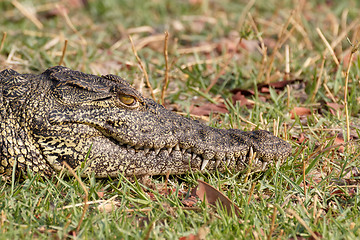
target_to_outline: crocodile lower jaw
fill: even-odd
[[[175,157],[175,155],[177,159],[181,155],[182,160],[185,164],[189,164],[193,162],[197,162],[194,167],[201,171],[208,169],[206,168],[212,169],[217,168],[221,169],[232,168],[243,169],[247,167],[251,167],[254,171],[263,171],[266,169],[270,162],[264,160],[256,156],[256,153],[251,146],[248,151],[243,154],[230,154],[233,156],[226,156],[222,159],[216,159],[215,157],[211,159],[205,159],[203,154],[197,154],[194,148],[183,148],[177,143],[174,147],[154,148],[149,148],[136,146],[132,146],[127,144],[119,144],[120,146],[127,149],[131,155],[131,151],[136,151],[134,153],[143,152],[145,156],[157,156],[160,154],[164,154],[169,156],[169,158]]]

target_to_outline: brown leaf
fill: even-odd
[[[203,2],[203,0],[188,0],[189,4],[192,5],[201,5]]]
[[[152,201],[156,201],[157,199],[154,194],[155,193],[149,192],[147,192],[147,195]]]
[[[230,92],[234,94],[237,94],[235,93],[240,92],[242,95],[247,96],[251,96],[255,95],[255,92],[252,90],[248,90],[237,88],[233,89],[230,91]]]
[[[238,101],[240,102],[240,106],[252,106],[252,105],[247,99],[241,92],[242,91],[239,91],[235,93],[232,97],[233,103],[237,102]]]
[[[179,238],[179,240],[198,240],[198,239],[197,235],[191,234],[187,235],[189,236],[184,236]]]
[[[270,93],[270,91],[268,87],[262,87],[258,90],[262,93]]]
[[[192,196],[188,197],[189,198],[182,200],[184,201],[181,201],[184,206],[189,207],[193,207],[197,202],[198,201],[196,197],[195,196]]]
[[[339,112],[341,108],[342,110],[344,107],[344,105],[336,103],[326,102],[327,107],[328,105],[329,111],[330,111],[332,115],[337,115],[337,112]]]
[[[269,89],[270,87],[276,90],[277,90],[277,92],[281,91],[285,89],[287,85],[291,85],[292,86],[299,82],[301,82],[304,80],[300,79],[293,79],[291,80],[285,80],[273,82],[266,84],[260,84],[256,87],[258,87],[258,91],[262,93],[269,93],[270,91]]]
[[[300,144],[304,142],[306,139],[304,133],[300,133],[300,135],[296,142]]]
[[[198,233],[196,235],[192,234],[187,235],[189,236],[180,237],[179,240],[205,240],[206,238],[207,233],[208,235],[209,229],[208,227],[201,227],[198,229]]]
[[[314,232],[317,237],[317,239],[321,239],[324,237],[318,232]],[[314,236],[310,236],[309,240],[315,240]]]
[[[338,135],[335,139],[334,141],[334,145],[340,144],[344,144],[344,140],[343,137],[342,137]],[[344,151],[344,146],[340,146],[338,150],[339,152],[343,153]]]
[[[88,3],[87,0],[62,0],[64,1],[59,1],[59,5],[58,3],[55,8],[46,12],[45,11],[45,16],[49,18],[52,17],[60,15],[68,14],[71,11],[77,10],[77,9],[86,7]]]
[[[295,79],[291,80],[286,80],[275,82],[269,83],[268,86],[273,88],[276,89],[284,89],[287,85],[292,84],[296,82],[300,82],[303,80],[299,79]]]
[[[211,112],[217,112],[224,113],[228,113],[228,111],[223,103],[219,104],[207,103],[200,106],[196,107],[194,107],[191,111],[190,110],[191,114],[201,116],[209,116]]]
[[[295,107],[290,111],[291,117],[291,119],[295,119],[295,113],[298,116],[303,116],[303,117],[311,115],[312,112],[311,111],[309,108],[301,107]]]
[[[233,208],[236,215],[239,216],[241,212],[239,208],[227,197],[218,190],[204,181],[198,180],[199,185],[197,187],[193,189],[192,194],[194,195],[196,194],[203,202],[205,199],[205,202],[210,204],[215,205],[218,200],[224,208],[226,208],[228,214],[232,214],[232,208]]]

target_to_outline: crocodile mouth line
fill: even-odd
[[[212,158],[210,158],[205,156],[205,150],[199,150],[203,153],[198,153],[199,149],[196,148],[196,146],[187,148],[183,147],[180,143],[178,143],[171,147],[167,146],[157,148],[153,147],[147,147],[143,144],[144,145],[133,145],[125,140],[114,136],[115,132],[106,132],[109,130],[97,125],[80,123],[86,125],[93,127],[103,134],[107,138],[115,144],[119,146],[128,151],[134,151],[135,153],[142,152],[145,156],[149,154],[153,154],[157,157],[161,152],[166,151],[169,157],[174,151],[178,151],[181,155],[184,163],[188,164],[192,161],[197,160],[201,163],[200,167],[200,171],[204,171],[207,167],[212,166],[218,169],[222,163],[224,168],[228,168],[232,165],[233,166],[239,166],[240,164],[245,167],[249,167],[254,168],[255,166],[256,171],[264,171],[271,162],[267,161],[264,161],[261,157],[257,156],[257,153],[251,145],[248,149],[241,152],[233,152],[225,153],[223,158],[216,157],[215,153]],[[67,122],[70,123],[78,123],[80,122]]]
[[[270,162],[263,161],[261,157],[257,157],[257,152],[252,148],[254,147],[249,147],[246,153],[235,157],[233,153],[231,157],[226,157],[226,156],[222,159],[216,159],[215,157],[211,159],[206,159],[203,154],[199,154],[194,152],[193,148],[182,148],[179,143],[173,147],[153,148],[149,148],[142,146],[133,146],[126,143],[122,143],[118,141],[116,141],[118,145],[125,149],[129,151],[135,151],[135,153],[142,152],[146,155],[151,154],[158,156],[161,152],[166,151],[169,156],[176,151],[180,153],[182,157],[184,162],[188,164],[193,160],[198,159],[201,163],[200,171],[204,171],[209,165],[213,165],[218,169],[222,162],[224,167],[229,167],[231,164],[236,166],[240,164],[244,166],[258,166],[259,171],[264,171],[267,167]]]
[[[222,162],[223,168],[228,168],[230,165],[235,166],[239,166],[240,164],[245,167],[249,167],[254,168],[258,171],[264,171],[267,167],[271,161],[267,161],[263,160],[260,156],[257,156],[257,153],[251,145],[248,149],[240,152],[235,152],[223,153],[224,157],[217,157],[215,153],[212,158],[206,157],[205,151],[206,153],[205,149],[200,150],[203,153],[198,153],[199,151],[195,146],[186,148],[187,147],[183,147],[181,143],[178,143],[172,146],[166,146],[166,144],[162,147],[153,147],[145,146],[148,144],[142,144],[140,145],[129,142],[121,137],[116,137],[116,131],[112,130],[108,132],[110,130],[97,125],[88,124],[96,129],[116,144],[129,151],[136,151],[134,153],[143,152],[145,156],[149,154],[153,154],[156,156],[158,156],[160,152],[166,151],[169,157],[174,151],[178,151],[181,155],[184,163],[188,164],[192,161],[198,159],[199,162],[201,162],[200,171],[204,171],[208,166],[215,166],[215,168],[219,168]],[[115,130],[114,122],[107,120],[107,124],[111,125]],[[184,156],[186,154],[189,156]],[[207,149],[211,151],[211,149]]]

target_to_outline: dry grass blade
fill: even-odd
[[[139,51],[145,47],[152,44],[152,43],[161,42],[164,40],[164,35],[162,34],[155,34],[157,35],[153,35],[139,39],[138,40],[136,43],[136,50]]]
[[[149,78],[146,70],[140,58],[137,53],[136,49],[131,36],[129,35],[128,37],[130,41],[132,46],[132,50],[137,60],[137,61],[140,66],[141,70],[142,70],[145,77],[146,83],[148,88],[149,88],[152,98],[155,100],[155,97],[153,89],[149,81]]]
[[[27,18],[32,22],[33,22],[38,29],[43,29],[43,24],[38,20],[36,16],[29,11],[20,3],[16,0],[13,0],[11,3]]]
[[[311,101],[312,103],[315,99],[315,97],[321,84],[321,81],[323,73],[325,61],[326,59],[324,55],[322,61],[319,75],[317,81],[315,88],[311,97]]]
[[[305,159],[304,157],[302,166],[303,178],[304,192],[305,197],[306,195],[306,164]]]
[[[274,205],[273,207],[273,211],[271,225],[270,230],[268,236],[267,240],[268,239],[270,240],[275,227],[273,226],[275,226],[275,222],[276,218],[277,209]]]
[[[287,126],[285,122],[283,123],[284,129],[284,140],[287,141],[288,139],[287,130]]]
[[[67,47],[68,40],[65,40],[64,43],[64,45],[61,58],[58,65],[63,65],[63,63]]]
[[[1,232],[3,232],[6,230],[3,228],[4,224],[5,220],[6,222],[6,216],[3,209],[2,211],[1,209],[1,215],[0,224],[0,228],[4,230]]]
[[[255,4],[256,0],[250,0],[244,8],[245,9],[243,9],[238,22],[237,21],[237,25],[239,29],[242,28],[247,14],[253,6]]]
[[[288,43],[285,47],[285,73],[286,78],[288,78],[290,74],[290,49]]]
[[[286,209],[287,213],[295,217],[304,228],[310,233],[313,238],[313,239],[317,240],[321,240],[320,239],[310,228],[306,223],[295,211],[291,209]]]
[[[331,46],[331,50],[332,49],[339,45],[343,39],[347,36],[352,29],[356,27],[360,27],[358,25],[360,22],[359,18],[358,20],[357,18],[356,20],[352,21],[346,29],[345,29],[339,34],[337,38],[333,40],[330,46]],[[356,36],[356,34],[353,35]],[[326,50],[327,52],[327,49]]]
[[[254,191],[255,185],[256,187],[256,182],[253,182],[253,183],[250,190],[248,200],[248,202],[246,203],[250,204],[251,198]]]
[[[63,9],[57,4],[56,3],[56,7],[59,12],[60,12],[63,17],[64,17],[65,21],[72,31],[79,37],[82,44],[83,45],[87,45],[87,41],[85,39],[79,32],[72,23],[66,11]]]
[[[76,174],[75,172],[70,166],[67,162],[63,161],[62,163],[68,170],[77,181],[78,181],[80,185],[83,189],[85,193],[84,202],[84,207],[82,215],[79,221],[78,225],[76,229],[76,232],[79,232],[81,225],[85,216],[87,210],[89,206],[88,203],[88,193],[87,189],[85,185],[81,180]]]
[[[344,97],[345,108],[346,120],[347,137],[346,138],[348,143],[350,140],[350,124],[349,120],[348,103],[347,97],[348,93],[348,90],[349,74],[352,63],[353,54],[357,52],[358,51],[360,46],[360,42],[357,43],[357,44],[353,46],[349,57],[350,61],[347,67],[345,78],[345,82]]]
[[[251,146],[250,148],[250,153],[249,157],[248,168],[246,174],[246,176],[244,180],[245,184],[247,182],[249,177],[251,173],[252,165],[253,160],[256,158],[256,152],[253,152],[253,150]]]
[[[4,45],[4,44],[7,34],[7,32],[3,32],[3,36],[0,44],[0,53],[2,49]]]
[[[279,124],[280,120],[278,116],[278,119],[273,119],[273,135],[275,136],[279,136]]]
[[[109,202],[114,202],[114,199],[119,196],[117,195],[114,196],[109,199],[105,200],[88,201],[87,203],[88,205],[97,204],[105,204]],[[75,207],[83,206],[84,205],[84,201],[83,203],[79,203],[71,205],[69,205],[57,208],[58,212],[60,210],[67,209]]]
[[[151,229],[152,231],[155,221],[152,221],[148,226],[145,232],[145,234],[143,238],[143,240],[148,240],[150,237]]]
[[[309,36],[301,22],[301,18],[300,13],[299,15],[300,10],[297,10],[296,12],[297,14],[293,17],[295,18],[291,18],[291,24],[293,24],[297,31],[298,32],[302,35],[305,43],[308,49],[313,49],[313,45],[311,40],[310,40]]]
[[[164,45],[164,49],[165,67],[165,73],[164,82],[161,93],[161,104],[164,104],[165,92],[168,85],[169,78],[168,75],[169,71],[168,58],[168,37],[169,35],[167,31],[165,33]]]
[[[261,36],[254,20],[250,12],[249,11],[248,15],[250,22],[251,25],[256,35],[260,42],[262,57],[261,67],[257,76],[256,81],[257,82],[259,82],[264,72],[266,63],[268,58],[267,53],[267,48],[262,37]]]
[[[337,66],[339,66],[339,64],[340,64],[338,59],[337,58],[333,49],[319,28],[316,28],[316,30],[322,40],[326,46],[327,48],[330,52],[333,59]],[[323,52],[326,53],[326,51]]]

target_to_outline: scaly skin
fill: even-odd
[[[264,170],[268,164],[276,160],[283,161],[291,154],[290,144],[263,130],[247,132],[236,129],[215,129],[196,121],[177,115],[150,99],[145,98],[120,77],[113,75],[108,75],[100,77],[71,70],[64,67],[59,66],[47,69],[42,75],[20,74],[12,70],[0,71],[0,117],[1,123],[0,146],[0,174],[10,175],[15,164],[17,172],[30,170],[45,175],[50,175],[63,169],[62,161],[66,161],[71,167],[75,168],[85,161],[84,175],[94,172],[96,177],[115,177],[119,172],[127,176],[139,175],[182,174],[192,169],[201,171],[227,168],[241,170],[246,168],[251,157],[253,170]]]

